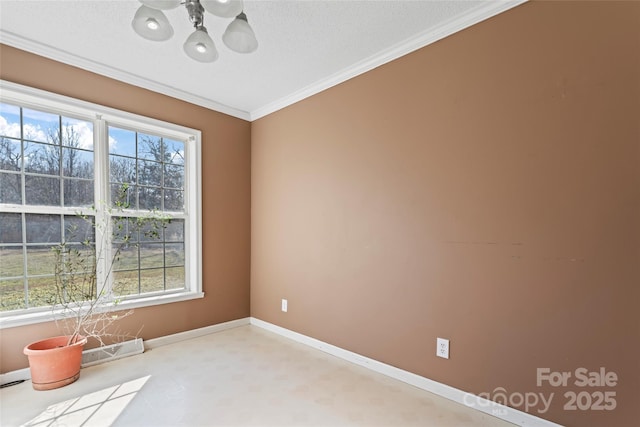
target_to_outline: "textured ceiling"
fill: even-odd
[[[183,6],[165,12],[175,31],[173,38],[165,42],[152,42],[139,37],[131,28],[132,17],[141,3],[130,0],[79,1],[75,0],[0,0],[0,42],[127,82],[248,120],[253,120],[329,87],[517,5],[524,1],[478,1],[378,0],[374,1],[246,0],[244,10],[259,42],[259,49],[253,54],[241,55],[228,50],[221,42],[221,36],[230,21],[205,13],[205,24],[221,55],[216,62],[205,64],[192,61],[182,50],[183,42],[193,30]]]

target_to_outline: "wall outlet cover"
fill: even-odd
[[[444,359],[449,359],[449,340],[447,339],[441,338],[437,338],[437,342],[436,355],[439,357],[446,358]]]
[[[288,303],[286,299],[282,299],[281,305],[281,309],[283,312],[287,312],[288,308]]]

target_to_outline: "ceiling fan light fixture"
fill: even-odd
[[[173,28],[164,14],[159,10],[151,8],[143,4],[135,13],[132,23],[132,27],[137,34],[146,39],[154,41],[165,41],[171,38],[173,34]]]
[[[231,18],[236,16],[243,11],[244,4],[242,0],[200,0],[200,2],[206,11],[220,17],[227,18]]]
[[[199,27],[188,37],[183,46],[185,53],[191,58],[197,61],[206,63],[215,61],[218,57],[218,53],[214,43],[210,36],[209,36],[205,27]]]
[[[245,14],[242,11],[229,25],[222,37],[224,44],[230,49],[239,53],[250,53],[255,51],[258,46],[258,42]]]
[[[181,0],[140,0],[140,2],[149,7],[154,9],[161,10],[168,10],[173,9],[177,7],[181,4]]]

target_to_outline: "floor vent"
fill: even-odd
[[[95,365],[142,353],[144,352],[143,340],[140,338],[137,339],[109,345],[84,351],[82,358],[82,368]]]

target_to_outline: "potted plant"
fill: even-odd
[[[91,209],[90,213],[77,213],[77,222],[68,229],[66,234],[73,237],[51,247],[55,257],[54,290],[49,297],[58,327],[63,331],[63,335],[34,342],[23,348],[29,360],[33,388],[37,390],[49,390],[71,384],[79,378],[84,345],[92,338],[101,346],[105,345],[105,338],[121,339],[127,336],[115,329],[114,324],[133,312],[118,310],[119,300],[113,290],[117,288],[117,284],[112,284],[112,272],[124,249],[137,245],[137,239],[131,239],[137,233],[142,233],[147,240],[159,238],[161,229],[169,222],[168,218],[152,210],[145,216],[128,218],[121,215],[129,206],[125,201],[128,187],[125,183],[120,189],[115,205],[118,215],[111,215],[115,212],[109,208],[108,215],[97,221],[96,209]],[[113,236],[112,245],[108,248],[104,237],[108,233]],[[79,240],[78,234],[84,235]]]

